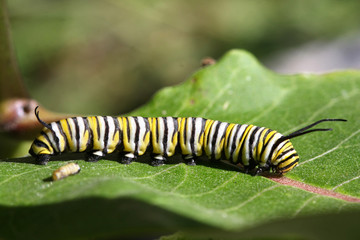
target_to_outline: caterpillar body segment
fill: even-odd
[[[324,119],[317,122],[286,136],[267,128],[244,124],[229,123],[197,117],[180,118],[172,117],[116,117],[102,116],[69,118],[48,124],[40,119],[37,111],[35,109],[38,120],[44,125],[44,129],[34,141],[29,151],[32,156],[36,157],[38,164],[46,164],[51,156],[67,152],[85,152],[89,161],[96,161],[107,154],[118,151],[121,156],[120,161],[125,164],[129,164],[147,152],[151,153],[152,165],[156,166],[164,164],[167,158],[179,152],[189,165],[195,165],[198,157],[205,155],[211,160],[227,159],[232,164],[242,166],[246,172],[254,174],[272,171],[276,173],[283,174],[294,168],[298,163],[299,157],[289,139],[298,136],[315,131],[327,131],[332,129],[307,129],[323,121],[346,121],[342,119]]]

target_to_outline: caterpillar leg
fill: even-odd
[[[182,156],[187,165],[194,166],[196,165],[196,161],[197,157],[192,155],[184,155]]]
[[[36,159],[36,164],[42,165],[46,165],[48,162],[51,156],[52,155],[46,154],[41,154],[37,156]]]
[[[152,160],[151,165],[154,166],[161,166],[165,164],[166,158],[164,156],[160,155],[152,155],[151,158],[152,156]]]
[[[130,164],[137,159],[137,155],[136,157],[133,153],[128,153],[124,155],[123,155],[121,159],[121,163],[124,164]]]
[[[98,151],[94,152],[90,152],[86,154],[86,161],[91,162],[97,162],[100,158],[104,156],[103,152],[101,151]]]

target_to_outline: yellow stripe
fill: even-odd
[[[203,144],[204,140],[203,135],[204,137],[204,131],[203,131],[201,132],[200,132],[198,141],[197,156],[201,156],[202,154]]]
[[[267,144],[272,136],[278,132],[275,131],[271,131],[267,136],[265,139],[264,144],[265,146]]]
[[[220,159],[221,157],[221,151],[222,153],[225,138],[222,138],[218,146],[219,147],[216,147],[215,157],[216,159]]]
[[[295,156],[295,157],[290,158],[292,159],[286,160],[286,161],[282,163],[277,166],[278,169],[283,168],[284,168],[289,165],[295,161],[299,159],[299,156]],[[287,169],[283,170],[282,169],[282,173],[285,173],[291,170],[296,166],[299,164],[297,163],[293,165]]]
[[[228,147],[228,139],[230,138],[232,131],[236,124],[230,123],[227,128],[225,134],[225,149],[229,148]]]
[[[133,149],[131,147],[129,139],[130,141],[128,134],[128,127],[130,131],[129,132],[131,132],[131,124],[129,119],[129,126],[127,123],[127,117],[122,117],[123,129],[123,141],[124,151],[129,152],[133,152]]]
[[[80,142],[80,147],[79,151],[81,152],[85,151],[88,145],[87,142],[88,144],[89,136],[89,131],[87,130],[86,129],[82,138],[79,138],[83,141]]]
[[[207,149],[208,143],[207,139],[210,132],[211,127],[214,123],[216,121],[212,120],[207,120],[205,124],[204,133],[204,138],[203,136],[204,140],[204,149]]]
[[[88,117],[89,122],[89,126],[92,131],[93,137],[93,150],[102,150],[101,147],[100,143],[98,139],[99,138],[97,130],[97,123],[96,118],[98,117]]]
[[[65,135],[68,143],[68,147],[70,151],[75,152],[77,150],[75,146],[74,145],[73,141],[71,137],[71,129],[69,129],[69,127],[67,123],[68,120],[66,119],[62,119],[61,121],[60,119],[60,124]]]
[[[145,118],[143,118],[145,126],[144,126],[146,131],[144,135],[143,136],[139,136],[139,151],[138,153],[140,156],[144,154],[145,153],[150,141],[150,129],[148,132],[146,129],[146,123]]]
[[[264,141],[264,137],[266,133],[269,129],[265,128],[267,129],[264,129],[262,133],[260,134],[258,143],[256,147],[256,159],[259,160],[262,148],[263,148],[263,144],[265,140]]]
[[[240,149],[247,134],[250,130],[251,128],[252,130],[253,125],[248,125],[245,130],[244,133],[241,138],[239,142],[239,144],[237,144],[237,146],[234,152],[233,157],[233,162],[236,163],[237,163],[240,150]]]
[[[187,149],[185,144],[186,142],[185,136],[186,126],[185,127],[186,118],[181,118],[180,127],[180,145],[182,153],[182,154],[186,155],[184,154],[191,154],[191,149]]]
[[[291,147],[292,144],[291,144],[289,140],[287,140],[287,141],[283,147],[278,151],[276,155],[273,159],[275,160],[279,155],[290,147]]]
[[[151,125],[151,126],[152,140],[153,153],[159,154],[163,154],[162,153],[160,148],[159,139],[157,135],[157,134],[158,120],[159,122],[158,118],[149,118],[149,122],[153,123]]]
[[[176,120],[178,124],[178,129],[174,129],[175,133],[174,131],[173,137],[171,142],[171,146],[169,148],[169,156],[171,156],[175,154],[176,147],[178,143],[178,135],[180,127],[180,123],[181,119],[179,118]]]
[[[177,139],[178,134],[178,130],[174,129],[176,130],[174,134],[173,133],[173,138],[171,142],[171,146],[169,146],[169,151],[168,156],[173,156],[175,154],[175,150],[178,143],[178,137]]]
[[[113,135],[109,136],[110,142],[108,146],[107,145],[108,150],[107,148],[107,153],[109,153],[109,154],[115,151],[117,144],[118,146],[119,140],[119,131],[116,127],[115,122],[114,125],[114,131]],[[116,119],[114,119],[114,122],[116,121],[118,120]]]
[[[268,143],[271,137],[277,133],[277,132],[272,130],[267,136],[265,139],[263,145],[264,143],[264,146]],[[264,163],[265,161],[266,163],[265,155],[267,154],[263,154],[260,161]]]

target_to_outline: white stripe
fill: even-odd
[[[286,143],[286,141],[284,141],[280,143],[274,150],[272,156],[270,156],[272,160],[276,155],[277,153]]]
[[[278,165],[280,161],[283,161],[281,160],[285,159],[291,155],[297,152],[293,149],[294,150],[290,151],[284,155],[279,159],[271,164],[276,165]]]
[[[161,153],[164,154],[164,144],[165,146],[164,139],[165,130],[164,132],[165,127],[164,124],[165,124],[163,118],[159,117],[158,119],[157,117],[158,123],[158,129],[157,129],[159,133],[158,138],[158,142]]]
[[[166,120],[167,125],[168,129],[168,140],[167,147],[166,152],[167,150],[167,155],[171,154],[170,153],[170,150],[169,152],[171,145],[172,147],[172,139],[175,131],[174,120],[172,117],[167,117]]]
[[[83,138],[85,133],[85,128],[84,119],[82,117],[78,117],[75,119],[77,119],[79,130],[79,149],[81,149],[81,146],[84,140]]]
[[[146,126],[145,121],[143,117],[138,117],[139,129],[139,142],[137,152],[141,151],[140,150],[140,148],[144,143],[144,138],[146,131]]]
[[[236,150],[240,143],[241,138],[244,133],[244,132],[249,125],[243,124],[240,128],[236,136],[235,137],[235,145],[234,154]],[[235,159],[235,154],[232,156],[231,157],[233,158],[233,162],[237,162],[238,159]],[[242,153],[240,151],[238,156]]]
[[[111,117],[107,116],[106,119],[107,117],[108,127],[109,127],[108,134],[108,140],[107,145],[109,150],[109,147],[113,141],[113,138],[115,130],[115,125],[113,117]]]
[[[279,133],[275,133],[275,134],[266,147],[264,154],[264,158],[266,162],[268,160],[271,149],[274,144],[282,135]]]
[[[192,125],[192,119],[194,118],[190,117],[188,119],[187,117],[186,133],[187,136],[186,141],[186,148],[187,148],[190,153],[191,151],[191,141],[190,143],[191,135],[191,131],[193,126]]]
[[[195,154],[198,155],[198,152],[201,151],[201,146],[199,146],[199,144],[202,126],[203,119],[201,118],[196,118],[195,123],[195,135],[194,140],[195,148],[194,146],[195,152]]]
[[[131,151],[136,151],[135,146],[135,135],[137,128],[135,121],[133,117],[128,117],[129,122],[129,126],[128,126],[130,130],[130,136],[128,136],[128,138],[130,146]]]
[[[52,131],[48,130],[49,131],[45,131],[46,134],[51,142],[52,146],[53,144],[54,149],[56,152],[60,152],[60,151],[57,146],[55,139],[54,133]],[[56,123],[54,122],[50,124],[53,131],[54,131],[56,136],[59,137],[59,133],[60,135],[58,128],[56,128],[55,130],[55,125],[57,127]],[[56,130],[57,129],[57,132]]]
[[[226,125],[229,123],[222,122],[219,127],[217,136],[214,137],[216,137],[215,148],[219,148],[220,146],[220,142],[224,135],[225,135]],[[220,149],[219,153],[214,157],[218,158],[222,151],[221,150],[220,148],[219,151]],[[213,149],[215,155],[215,150],[217,149]]]
[[[262,133],[265,128],[263,127],[261,127],[256,133],[254,137],[254,140],[251,147],[252,155],[255,161],[258,162],[260,161],[256,161],[261,159],[256,159],[255,156],[255,152],[254,152],[257,146],[254,144],[258,143],[259,138],[261,133]]]
[[[225,154],[228,159],[232,158],[231,157],[230,155],[231,151],[231,148],[234,140],[234,136],[237,129],[237,128],[241,127],[237,124],[232,128],[230,135],[229,136],[229,143],[226,149],[224,149],[226,153],[227,154]]]
[[[105,122],[103,117],[99,116],[98,118],[99,120],[100,134],[99,139],[100,145],[102,150],[104,150],[105,140]]]
[[[252,127],[249,131],[244,142],[244,145],[245,143],[243,150],[244,148],[244,154],[242,156],[242,163],[246,166],[250,165],[249,164],[249,160],[250,160],[248,156],[249,156],[249,151],[250,151],[249,147],[249,143],[250,137],[252,133],[255,129],[257,127],[253,126]],[[240,154],[242,154],[241,152]]]
[[[209,152],[207,153],[212,154],[212,152],[213,154],[212,143],[214,136],[215,131],[218,124],[220,124],[220,122],[219,121],[215,121],[213,125],[212,126],[211,130],[209,134],[210,134],[208,144],[208,148]]]
[[[75,124],[72,118],[69,118],[67,119],[70,127],[71,135],[73,137],[71,137],[73,144],[73,146],[70,146],[75,149],[76,149],[77,143],[76,137],[76,133]]]

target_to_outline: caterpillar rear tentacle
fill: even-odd
[[[86,159],[90,162],[96,162],[107,154],[118,151],[120,162],[124,164],[130,164],[145,153],[150,151],[152,160],[151,165],[158,166],[165,164],[167,159],[177,153],[181,154],[188,165],[195,165],[198,157],[205,155],[212,161],[227,159],[231,164],[243,166],[244,172],[256,175],[269,172],[283,174],[291,170],[298,164],[299,157],[289,139],[317,131],[329,131],[329,128],[310,129],[319,123],[327,121],[347,121],[343,119],[323,119],[298,130],[285,136],[271,129],[244,124],[229,123],[196,117],[183,118],[179,117],[159,117],[155,118],[135,117],[111,117],[107,116],[79,117],[68,118],[48,124],[40,119],[39,112],[36,107],[35,115],[44,128],[40,134],[34,141],[29,151],[31,155],[35,157],[38,164],[47,164],[51,156],[67,152],[86,152]]]

